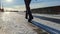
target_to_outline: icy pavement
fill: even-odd
[[[28,22],[24,19],[24,15],[16,13],[17,12],[0,12],[0,34],[37,34],[37,32],[33,30],[33,27],[29,26]]]
[[[50,21],[41,19],[35,17],[35,19],[33,19],[41,24],[48,26],[57,30],[60,30],[60,24]],[[55,17],[50,15],[46,15],[42,14],[44,15],[38,14],[34,14],[36,17],[37,15],[40,16],[51,18],[60,19],[60,17]],[[58,16],[60,16],[59,14]],[[59,22],[60,22],[60,21],[59,20]]]
[[[54,15],[50,14],[32,14],[34,15],[46,17],[53,18],[60,19],[60,14],[55,15],[53,14]]]
[[[28,23],[24,16],[25,15],[24,12],[0,12],[0,34],[39,34],[37,33],[37,29],[40,30],[36,27],[31,25],[33,24],[29,23]],[[35,21],[39,23],[47,26],[53,28],[57,30],[60,30],[60,24],[56,23],[50,21],[44,20],[34,17],[34,20],[32,21]],[[36,15],[40,16],[40,15],[44,17],[46,17],[46,15],[37,14],[33,14]],[[57,19],[59,18],[56,17],[52,17]],[[53,18],[51,17],[53,16],[49,17],[49,18]],[[35,32],[35,30],[36,30],[36,31]],[[43,29],[43,31],[44,31],[44,30]],[[39,32],[39,31],[38,30],[38,32]]]

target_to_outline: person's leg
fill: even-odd
[[[26,9],[26,18],[28,13],[29,17],[28,22],[31,22],[32,18],[33,20],[32,12],[30,10],[30,4],[31,0],[27,1],[25,1]]]
[[[29,0],[28,5],[28,11],[29,17],[28,22],[31,22],[33,18],[32,13],[30,9],[30,6],[31,0]]]
[[[24,0],[25,4],[26,10],[25,18],[28,19],[28,15],[27,6],[27,0]]]
[[[32,13],[30,9],[30,6],[29,5],[25,5],[27,6],[27,10],[29,17],[28,22],[31,22],[33,18]]]
[[[28,9],[28,13],[29,17],[28,22],[31,22],[33,18],[32,13],[30,10],[30,6]]]
[[[28,19],[28,14],[26,10],[26,14],[25,18]]]

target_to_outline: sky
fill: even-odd
[[[18,10],[22,11],[26,9],[25,8],[24,0],[0,0],[1,1],[4,8],[10,10]],[[60,0],[32,0],[30,5],[31,9],[38,8],[48,7],[53,6],[60,6]]]

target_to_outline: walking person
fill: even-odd
[[[28,22],[31,22],[33,18],[32,13],[30,9],[30,6],[31,0],[24,0],[26,8],[26,14],[25,18],[28,19]],[[29,15],[29,19],[28,17]]]

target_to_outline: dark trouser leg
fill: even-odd
[[[28,14],[29,16],[28,12],[30,9],[29,8],[31,7],[29,7],[31,0],[24,0],[25,2],[26,10],[26,14],[25,18],[28,19]]]
[[[31,10],[30,12],[30,7],[28,5],[28,13],[29,17],[28,22],[32,22],[31,21],[33,18]]]
[[[32,14],[31,16],[30,14],[29,17],[28,22],[31,22],[33,18]]]
[[[28,12],[26,10],[26,14],[25,18],[28,19]]]
[[[28,0],[25,0],[26,10],[26,17],[27,19],[29,14],[29,18],[28,20],[30,23],[33,18],[32,14],[30,10],[30,5],[29,7],[31,0],[27,1]]]
[[[33,18],[32,13],[30,10],[30,9],[29,5],[26,5],[26,10],[27,8],[26,13],[26,17],[27,19],[29,15],[28,23],[29,21],[30,23]]]

